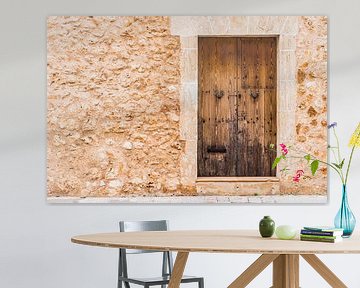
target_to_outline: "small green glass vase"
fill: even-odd
[[[259,231],[261,236],[265,238],[274,236],[273,235],[275,230],[275,222],[272,220],[270,216],[264,216],[264,217],[259,223]]]

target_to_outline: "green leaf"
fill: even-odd
[[[330,163],[332,164],[339,169],[341,169],[339,164],[338,164],[334,162]]]
[[[305,155],[304,157],[307,161],[307,163],[309,163],[311,159],[311,157],[308,153],[308,155]]]
[[[310,166],[313,177],[314,176],[316,172],[317,171],[319,166],[319,161],[317,160],[313,160],[315,161],[312,161]]]
[[[272,149],[276,148],[275,147],[275,144],[272,143],[268,146]]]
[[[280,170],[280,172],[284,175],[288,175],[288,173],[289,169],[286,167]]]
[[[345,161],[345,159],[343,159],[340,164],[334,163],[332,163],[333,165],[339,169],[342,169]]]
[[[272,165],[272,169],[275,169],[276,167],[283,158],[282,156],[278,156],[280,157],[276,157]]]
[[[345,162],[345,157],[340,164],[339,167],[340,165],[340,169],[342,169]]]

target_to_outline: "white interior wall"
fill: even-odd
[[[226,15],[238,14],[259,15],[329,15],[329,56],[330,119],[339,123],[340,138],[347,140],[359,118],[360,97],[357,85],[360,80],[360,39],[358,35],[360,2],[355,0],[329,1],[325,0],[311,1],[258,0],[250,1],[237,0],[209,1],[180,0],[176,1],[159,0],[145,1],[102,0],[93,3],[83,0],[64,1],[43,0],[25,1],[14,0],[1,3],[0,14],[0,134],[0,287],[20,288],[116,287],[116,250],[81,246],[70,243],[70,236],[77,234],[117,230],[118,219],[170,219],[172,229],[223,229],[256,228],[259,220],[264,215],[272,215],[278,225],[288,223],[299,227],[305,224],[331,224],[339,205],[340,197],[340,184],[335,174],[331,174],[329,204],[325,205],[98,205],[49,205],[46,201],[46,15],[170,15]],[[206,288],[224,288],[257,256],[251,255],[218,254],[214,255],[198,253],[190,256],[186,273],[202,275],[206,278]],[[360,287],[360,280],[357,274],[360,255],[320,256],[351,288]],[[360,219],[360,184],[358,178],[360,171],[360,150],[355,158],[349,189],[350,199],[355,215]],[[302,260],[301,265],[301,286],[319,288],[328,286]],[[269,287],[271,273],[268,269],[248,287]],[[134,258],[134,268],[148,273],[155,272],[154,266],[148,267],[150,259],[144,262]]]

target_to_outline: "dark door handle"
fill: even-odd
[[[226,151],[227,151],[225,146],[208,146],[207,148],[207,152],[210,153],[226,153]]]

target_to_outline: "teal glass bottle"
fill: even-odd
[[[347,189],[346,185],[343,185],[342,190],[342,197],[341,206],[335,218],[334,223],[335,227],[337,228],[341,228],[344,230],[343,233],[343,238],[347,238],[351,236],[354,230],[356,224],[356,220],[354,215],[351,210],[348,203]]]
[[[275,229],[275,223],[271,218],[270,216],[264,216],[264,217],[259,223],[259,231],[262,237],[272,237],[274,233]]]

